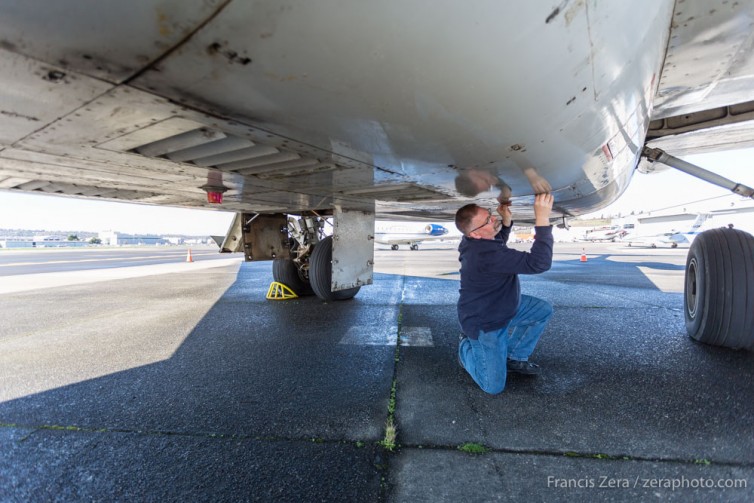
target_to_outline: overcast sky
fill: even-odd
[[[96,232],[107,230],[136,234],[150,234],[225,235],[234,213],[204,210],[195,210],[87,200],[71,198],[0,191],[0,228],[49,230],[54,231],[87,231]],[[726,206],[732,201],[738,199],[727,191],[673,169],[669,168],[663,172],[650,175],[635,173],[628,189],[613,205],[597,212],[596,216],[644,210],[653,211],[677,205],[679,211],[694,201],[715,197],[707,203],[711,208]],[[754,149],[690,156],[685,159],[740,183],[754,187]]]

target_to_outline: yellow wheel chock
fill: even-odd
[[[284,300],[296,298],[299,296],[289,288],[289,287],[282,283],[278,282],[272,282],[269,288],[267,293],[266,298],[270,300]]]

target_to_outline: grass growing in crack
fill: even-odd
[[[393,451],[396,446],[396,439],[397,431],[393,421],[393,417],[388,417],[386,423],[385,432],[385,436],[383,440],[379,442],[382,447],[389,451]]]
[[[388,415],[385,428],[385,437],[380,443],[384,448],[390,451],[394,450],[396,446],[396,439],[397,431],[394,420],[394,416],[396,407],[396,397],[397,381],[394,377],[392,384],[390,396],[388,404]],[[398,351],[396,348],[396,354]]]
[[[397,428],[395,422],[396,399],[397,389],[397,379],[395,369],[400,359],[400,336],[402,325],[402,311],[399,310],[398,317],[397,337],[394,358],[394,372],[388,404],[388,416],[386,422],[384,439],[378,443],[388,451],[393,451],[396,447]]]
[[[458,450],[471,454],[483,454],[488,452],[490,450],[482,444],[474,443],[465,443],[459,446],[458,445]]]
[[[601,459],[620,459],[606,454],[596,453],[581,453],[570,451],[564,453],[565,456],[570,457],[588,458]]]
[[[396,379],[393,379],[390,396],[388,404],[388,413],[390,416],[394,416],[396,405],[396,388],[397,384]]]
[[[52,430],[75,431],[87,431],[84,429],[79,427],[73,426],[50,425],[44,425],[39,428],[42,429]]]

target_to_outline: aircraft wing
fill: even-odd
[[[754,146],[754,101],[750,92],[754,84],[754,66],[752,28],[754,9],[750,2],[737,3],[730,9],[725,2],[719,10],[712,4],[705,4],[710,8],[704,11],[700,10],[702,2],[683,3],[678,1],[671,27],[671,39],[667,49],[659,87],[653,105],[647,140],[649,146],[663,149],[676,155],[694,154]]]

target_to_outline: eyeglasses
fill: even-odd
[[[493,217],[492,214],[491,210],[487,210],[488,212],[488,216],[483,224],[469,231],[468,234],[478,230],[487,225],[491,222]]]

